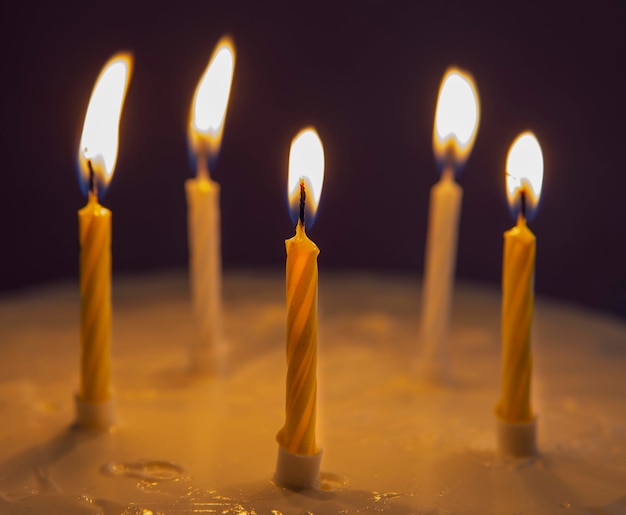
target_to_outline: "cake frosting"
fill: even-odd
[[[538,456],[522,459],[504,457],[497,451],[494,406],[500,394],[500,297],[496,288],[460,283],[455,291],[450,339],[450,382],[444,385],[420,382],[415,361],[419,353],[420,284],[417,277],[319,274],[318,442],[323,452],[320,488],[296,493],[272,482],[277,452],[276,434],[284,420],[285,374],[285,326],[284,275],[259,271],[229,273],[224,278],[224,331],[229,351],[229,370],[220,377],[189,373],[189,350],[193,332],[186,275],[179,271],[115,279],[112,378],[118,423],[109,433],[86,432],[74,428],[79,352],[79,297],[77,283],[58,284],[0,297],[0,513],[92,514],[131,515],[200,513],[247,514],[333,514],[372,513],[407,514],[567,513],[626,514],[626,323],[622,320],[538,298],[533,331],[534,370],[532,390],[533,408],[538,417]]]

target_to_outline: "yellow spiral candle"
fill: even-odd
[[[81,323],[80,341],[81,345],[81,364],[79,400],[91,404],[102,404],[110,398],[111,344],[111,212],[98,203],[98,193],[102,194],[112,177],[116,163],[119,143],[119,126],[122,109],[132,71],[133,57],[125,52],[113,56],[104,66],[95,84],[86,113],[78,154],[79,174],[83,188],[88,196],[87,205],[78,212],[79,224],[80,259]]]
[[[99,204],[95,193],[90,193],[87,205],[78,212],[79,221],[80,259],[81,325],[80,337],[81,347],[81,356],[80,399],[85,402],[100,403],[110,399],[110,377],[111,361],[110,352],[111,330],[111,212]]]
[[[534,298],[534,276],[536,245],[535,236],[527,226],[526,217],[533,212],[539,201],[543,176],[543,159],[541,149],[538,142],[532,132],[521,133],[512,145],[507,158],[506,171],[506,181],[508,200],[511,207],[517,214],[517,225],[504,234],[503,272],[502,279],[502,389],[500,400],[496,406],[496,414],[503,422],[520,424],[532,422],[534,418],[530,400],[531,392],[532,358],[530,345]]]
[[[503,421],[517,423],[528,422],[533,419],[530,400],[530,393],[532,366],[532,355],[530,347],[530,338],[533,310],[533,287],[535,255],[535,236],[529,229],[524,218],[520,215],[517,225],[504,234],[504,248],[502,288],[502,397],[496,409],[498,415]]]
[[[317,371],[317,307],[318,275],[317,258],[320,249],[307,236],[305,230],[305,216],[315,214],[322,189],[324,173],[324,154],[321,141],[314,128],[304,128],[293,140],[290,148],[288,187],[291,208],[296,224],[296,233],[294,237],[285,241],[287,258],[286,265],[287,341],[286,421],[277,436],[278,445],[293,455],[310,456],[318,454],[315,435],[316,425]],[[287,482],[296,480],[290,477]]]
[[[287,254],[286,272],[287,330],[287,357],[286,422],[277,437],[279,444],[294,454],[311,455],[317,452],[315,437],[317,381],[316,373],[317,363],[317,302],[318,276],[317,257],[320,249],[307,237],[303,224],[299,222],[296,228],[296,235],[285,242]]]

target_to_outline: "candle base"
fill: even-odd
[[[313,455],[300,455],[292,453],[279,444],[278,451],[277,464],[274,479],[278,485],[295,490],[300,490],[310,488],[317,488],[320,484],[320,469],[322,450]]]
[[[525,423],[511,423],[503,421],[497,418],[497,429],[498,447],[501,453],[515,457],[529,457],[537,454],[536,437],[536,430],[537,420],[535,417],[532,421]]]
[[[115,403],[113,397],[102,403],[94,403],[83,401],[77,396],[75,397],[76,405],[76,422],[75,426],[79,429],[93,431],[107,431],[114,425],[116,420],[115,413]]]

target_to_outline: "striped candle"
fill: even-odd
[[[530,403],[532,367],[531,337],[534,297],[534,279],[536,244],[535,236],[527,226],[527,218],[532,217],[540,199],[543,177],[543,157],[540,145],[533,133],[527,131],[516,138],[509,151],[506,167],[506,184],[508,201],[513,214],[517,216],[516,226],[504,233],[503,273],[502,278],[502,393],[495,411],[501,421],[509,423],[529,423],[535,418]]]
[[[285,241],[287,257],[286,264],[287,342],[286,421],[277,436],[278,444],[292,455],[309,456],[318,454],[316,441],[317,355],[317,305],[318,275],[317,258],[319,251],[318,246],[307,237],[305,227],[310,227],[317,209],[324,179],[324,155],[322,143],[314,128],[305,128],[293,139],[289,159],[288,191],[292,217],[297,226],[294,237]]]
[[[98,403],[104,402],[110,398],[110,384],[111,354],[110,350],[111,332],[111,212],[98,203],[96,195],[90,192],[87,205],[79,211],[80,269],[81,316],[80,340],[81,346],[80,389],[79,397],[83,402]]]
[[[317,382],[316,372],[317,364],[317,303],[318,275],[317,258],[320,249],[307,237],[303,224],[299,222],[296,228],[296,236],[285,241],[287,254],[286,272],[287,330],[287,360],[286,421],[277,438],[280,444],[293,454],[310,455],[317,453],[315,437]]]
[[[120,120],[124,101],[132,71],[133,60],[130,54],[122,52],[113,56],[104,66],[95,84],[86,113],[78,153],[78,167],[81,186],[88,198],[87,205],[78,212],[79,224],[80,260],[81,322],[80,334],[81,356],[79,400],[85,403],[102,404],[110,398],[111,344],[111,212],[100,205],[99,201],[113,175],[118,153]]]
[[[502,421],[518,423],[531,421],[533,417],[530,401],[532,358],[530,345],[533,310],[533,291],[536,244],[534,235],[527,226],[525,218],[520,215],[517,225],[504,234],[503,274],[502,279],[502,395],[496,411]]]

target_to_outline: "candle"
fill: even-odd
[[[318,279],[317,257],[320,249],[306,236],[305,227],[311,227],[321,192],[324,173],[324,156],[322,144],[316,131],[310,127],[301,131],[292,142],[289,159],[289,191],[291,211],[296,221],[296,235],[285,242],[287,254],[286,269],[287,335],[286,422],[277,435],[278,444],[292,454],[309,456],[318,453],[315,437],[317,380],[316,374],[317,356],[317,301]]]
[[[234,43],[227,37],[223,37],[218,43],[206,69],[195,91],[190,114],[188,136],[190,150],[196,161],[196,177],[187,180],[185,185],[188,208],[188,223],[190,286],[196,331],[191,350],[191,369],[202,372],[219,372],[223,367],[224,350],[222,342],[220,216],[219,202],[220,188],[218,183],[212,180],[209,168],[210,162],[215,162],[220,147],[226,110],[229,98],[235,61]]]
[[[504,248],[502,286],[502,385],[501,399],[496,407],[496,414],[503,422],[514,423],[525,423],[533,420],[530,398],[532,359],[530,341],[533,310],[533,294],[535,251],[535,237],[528,227],[526,221],[534,212],[540,196],[543,174],[543,161],[541,149],[537,140],[532,133],[526,132],[517,137],[511,147],[507,158],[506,171],[506,180],[508,200],[513,213],[517,216],[517,225],[504,234]]]
[[[472,150],[478,127],[480,111],[477,91],[471,76],[451,67],[444,76],[439,92],[433,132],[433,145],[435,156],[442,170],[440,181],[431,189],[422,297],[422,312],[420,340],[422,346],[421,365],[424,378],[438,381],[444,379],[447,373],[447,351],[446,346],[457,249],[457,236],[462,197],[462,189],[455,180],[455,174],[458,174]]]
[[[110,393],[111,285],[111,211],[98,204],[114,172],[118,152],[119,124],[123,105],[132,69],[132,55],[121,53],[115,55],[106,63],[97,80],[88,106],[78,152],[78,168],[82,188],[88,197],[87,205],[78,212],[79,223],[80,257],[81,324],[80,332],[81,360],[79,400],[85,403],[99,404],[108,401]]]

